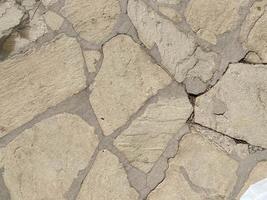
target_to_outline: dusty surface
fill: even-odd
[[[267,65],[267,0],[53,0],[0,0],[0,200],[238,200],[250,185],[267,177]]]

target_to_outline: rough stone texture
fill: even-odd
[[[165,72],[157,65],[152,63],[148,55],[128,36],[121,35],[114,38],[105,45],[103,50],[104,54],[104,58],[102,66],[96,77],[94,85],[92,87],[92,93],[90,96],[90,101],[105,135],[109,135],[115,130],[126,123],[129,119],[131,115],[137,111],[147,99],[156,94],[158,90],[169,84],[171,80]]]
[[[0,24],[1,24],[0,29],[0,38],[9,34],[14,26],[17,26],[20,22],[23,16],[23,11],[18,8],[18,7],[13,0],[7,0],[9,1],[0,2]]]
[[[62,14],[73,24],[74,28],[81,37],[89,41],[92,41],[98,43],[102,41],[111,33],[120,13],[120,5],[119,0],[66,0],[65,5],[62,9]]]
[[[149,172],[159,157],[163,152],[168,142],[174,135],[185,123],[189,117],[192,111],[192,107],[183,88],[175,83],[170,89],[162,92],[158,97],[157,101],[151,104],[147,107],[142,115],[135,119],[127,129],[121,133],[121,135],[115,140],[115,144],[119,150],[121,150],[126,156],[132,165],[140,169],[145,172]]]
[[[95,51],[91,50],[93,51],[84,51],[84,55],[87,66],[88,71],[89,73],[96,72],[96,69],[99,61],[101,57],[101,53],[99,51]]]
[[[266,130],[267,130],[266,121],[266,111],[267,95],[266,91],[267,83],[267,70],[266,66],[262,65],[234,64],[229,66],[228,70],[217,84],[209,91],[196,99],[195,116],[195,121],[203,125],[233,137],[245,140],[252,144],[259,146],[267,147]],[[223,108],[223,112],[217,112]],[[218,105],[218,99],[220,103]]]
[[[80,192],[77,200],[88,200],[89,197],[92,200],[108,200],[106,199],[119,200],[121,199],[126,200],[138,200],[138,193],[133,189],[135,188],[130,187],[125,170],[123,168],[122,164],[120,164],[118,158],[108,151],[103,149],[98,155],[91,170],[84,181]]]
[[[49,11],[44,15],[44,17],[46,22],[49,27],[53,30],[59,30],[59,29],[63,23],[64,19],[60,16],[53,12]]]
[[[83,60],[80,48],[75,39],[69,38],[63,35],[50,44],[46,44],[39,49],[33,49],[24,55],[16,56],[10,59],[0,63],[0,76],[4,78],[0,78],[0,113],[2,113],[0,117],[0,136],[4,135],[30,120],[36,115],[44,111],[49,107],[54,106],[68,97],[76,93],[85,88],[85,79],[83,69]]]
[[[217,44],[217,36],[226,32],[234,28],[239,17],[238,13],[240,8],[244,3],[248,2],[248,0],[240,0],[236,1],[226,0],[190,0],[185,13],[186,18],[187,22],[191,25],[192,29],[197,33],[199,37],[213,44]]]
[[[239,197],[238,195],[238,200],[242,195],[249,187],[251,185],[257,182],[262,180],[262,179],[267,177],[267,162],[259,162],[253,169],[250,174],[244,186],[240,192]]]
[[[4,170],[3,177],[8,189],[9,189],[12,200],[54,199],[63,200],[65,192],[69,189],[73,179],[77,176],[79,171],[85,168],[98,143],[96,135],[94,135],[94,128],[85,123],[82,119],[77,116],[68,114],[60,114],[44,120],[34,126],[30,129],[26,130],[7,146],[6,148],[4,160]]]
[[[237,178],[235,172],[238,166],[237,162],[230,158],[216,147],[216,146],[208,142],[208,140],[197,134],[191,134],[184,137],[180,143],[178,153],[175,158],[170,161],[165,180],[149,195],[148,200],[162,200],[185,199],[195,200],[218,199],[225,199],[229,194]]]
[[[175,22],[179,22],[181,21],[181,17],[179,13],[174,9],[169,7],[163,6],[159,6],[158,8],[161,13],[166,16],[170,19]]]

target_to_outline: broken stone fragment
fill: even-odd
[[[33,117],[43,112],[50,107],[54,106],[68,97],[80,91],[86,87],[85,78],[83,68],[83,59],[80,47],[76,40],[63,35],[60,37],[55,39],[53,42],[45,44],[39,49],[30,49],[27,53],[13,57],[0,63],[0,114],[0,136],[4,135],[33,119]]]
[[[248,188],[253,184],[254,184],[259,181],[267,177],[267,162],[265,161],[261,161],[263,162],[260,162],[254,167],[245,183],[238,196],[238,198],[239,200],[243,193],[245,193]]]
[[[93,42],[97,43],[101,43],[105,38],[111,34],[112,30],[118,19],[120,12],[120,0],[66,0],[64,6],[61,11],[62,13],[72,24],[77,33],[84,39]]]
[[[0,5],[0,38],[1,38],[10,34],[12,30],[15,26],[19,25],[22,18],[24,14],[23,11],[18,8],[18,5],[16,5],[15,1],[11,0],[6,0],[8,1],[1,2]]]
[[[126,130],[121,133],[114,143],[116,147],[124,153],[131,164],[145,172],[149,172],[153,166],[165,149],[169,140],[171,139],[186,122],[192,112],[192,107],[185,92],[183,87],[174,83],[170,87],[160,91],[156,101],[147,106],[142,114],[134,120]]]
[[[49,11],[45,13],[44,17],[47,25],[53,30],[59,30],[61,26],[63,23],[64,19],[62,17],[55,13],[51,11]]]
[[[84,51],[84,56],[88,71],[90,73],[96,72],[96,69],[99,61],[101,57],[101,53],[99,51],[93,50],[89,50],[91,51]]]
[[[185,16],[187,21],[191,26],[193,30],[199,35],[199,37],[211,43],[216,44],[217,42],[217,36],[226,32],[226,31],[230,31],[235,28],[239,19],[239,9],[249,1],[247,0],[234,1],[228,0],[190,0],[185,12]]]
[[[174,158],[170,160],[169,167],[167,171],[165,180],[148,196],[148,200],[164,200],[185,199],[196,200],[219,199],[226,199],[234,185],[237,178],[235,173],[238,166],[237,162],[229,157],[222,151],[217,148],[217,146],[209,142],[209,141],[198,134],[190,134],[185,136],[180,143],[178,153]]]
[[[138,194],[135,189],[131,187],[127,179],[127,175],[122,165],[119,161],[117,157],[108,151],[104,150],[99,152],[94,163],[92,168],[83,183],[81,189],[77,198],[77,200],[88,200],[89,196],[93,200],[105,200],[109,199],[114,200],[120,199],[127,200],[138,200]]]
[[[150,58],[143,49],[128,36],[124,35],[119,35],[105,44],[103,48],[104,58],[101,69],[98,73],[92,86],[92,92],[90,96],[90,101],[94,111],[105,135],[109,135],[115,130],[125,124],[130,118],[145,102],[148,99],[157,93],[159,89],[161,89],[168,85],[171,81],[171,79],[166,72],[157,65],[152,63]]]
[[[50,199],[65,200],[64,195],[70,187],[74,178],[78,175],[79,171],[83,169],[88,165],[88,161],[93,154],[98,143],[98,139],[94,133],[94,128],[90,126],[78,116],[64,113],[52,117],[44,120],[36,124],[31,128],[24,131],[14,140],[5,147],[4,166],[3,178],[6,185],[9,190],[12,199],[23,200]]]
[[[267,120],[266,108],[267,102],[267,90],[266,92],[267,84],[267,70],[266,66],[262,65],[236,64],[231,64],[228,70],[216,85],[206,93],[198,97],[195,104],[195,121],[198,123],[228,135],[232,137],[244,140],[251,144],[258,146],[267,147],[267,140],[266,136],[267,126],[266,120]]]

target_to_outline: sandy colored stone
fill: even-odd
[[[24,131],[6,147],[6,151],[4,161],[4,170],[3,177],[6,185],[10,192],[11,200],[33,200],[40,199],[65,200],[64,195],[70,187],[74,178],[78,175],[79,171],[85,168],[97,145],[98,141],[93,128],[76,115],[66,114],[60,114],[44,120],[38,123],[31,128]]]
[[[0,106],[0,136],[4,135],[25,123],[31,120],[34,116],[43,112],[48,108],[55,105],[86,87],[85,82],[85,78],[83,68],[83,59],[79,45],[75,39],[63,36],[50,43],[44,45],[39,49],[33,49],[24,55],[17,56],[0,63]]]
[[[24,15],[22,10],[19,9],[13,0],[8,0],[4,2],[1,2],[0,7],[0,38],[7,35],[11,33],[12,28],[18,25],[23,16]]]
[[[111,33],[120,13],[120,0],[66,0],[65,5],[62,9],[62,14],[72,23],[74,28],[83,39],[94,42],[99,43],[104,39]]]
[[[172,4],[177,4],[181,1],[179,0],[157,0],[155,1],[159,3]]]
[[[233,29],[239,19],[239,15],[238,13],[241,6],[248,2],[248,0],[240,0],[236,1],[228,0],[191,0],[188,5],[185,12],[185,16],[187,21],[191,26],[192,28],[201,38],[214,44],[216,43],[216,38],[217,36]]]
[[[186,122],[192,112],[192,107],[185,92],[183,87],[174,83],[171,88],[160,93],[158,100],[147,107],[142,115],[135,119],[127,129],[121,133],[114,143],[117,148],[123,152],[132,165],[140,169],[146,173],[150,171],[153,166],[165,149],[169,140],[171,139]]]
[[[141,0],[129,0],[128,7],[128,14],[130,18],[137,30],[140,40],[145,44],[147,48],[151,49],[155,45],[157,45],[161,58],[163,66],[167,68],[167,69],[171,74],[175,75],[178,70],[177,65],[181,63],[194,52],[195,46],[193,38],[185,34],[178,30],[174,24],[170,21],[158,15],[153,9],[148,6]]]
[[[210,143],[208,140],[197,134],[191,134],[184,137],[180,143],[178,153],[175,158],[170,160],[169,167],[167,171],[165,180],[149,195],[148,200],[166,200],[181,199],[200,200],[215,199],[221,200],[226,199],[234,185],[237,178],[235,172],[238,166],[237,162],[230,158],[223,152],[218,149],[215,145]]]
[[[251,172],[248,178],[240,192],[239,196],[238,194],[238,200],[242,195],[242,194],[246,192],[246,191],[251,185],[256,183],[256,182],[260,181],[265,178],[267,178],[267,162],[259,162],[254,168]]]
[[[64,19],[62,17],[55,13],[51,11],[48,11],[44,16],[46,22],[49,27],[53,30],[59,30],[59,29],[63,23]]]
[[[115,200],[138,200],[138,194],[129,184],[127,179],[127,175],[123,167],[119,162],[118,158],[107,150],[104,150],[99,152],[91,170],[90,171],[83,183],[79,194],[76,200],[108,200],[106,199]]]
[[[195,121],[203,125],[228,135],[232,137],[242,139],[253,145],[267,147],[267,140],[266,136],[267,126],[267,114],[266,110],[267,100],[267,70],[266,66],[262,65],[236,64],[232,64],[218,83],[209,91],[196,99],[195,110]],[[223,113],[216,114],[216,101],[220,100],[225,106],[225,112]]]
[[[158,7],[159,11],[160,12],[164,15],[167,16],[167,17],[175,22],[180,22],[182,19],[179,13],[174,9],[169,7],[164,6],[160,6]]]
[[[96,72],[96,68],[101,57],[101,53],[98,51],[90,50],[92,51],[84,51],[84,56],[87,66],[88,72],[91,73]]]
[[[48,7],[58,2],[58,0],[41,0],[44,6],[47,7]]]
[[[156,94],[159,89],[163,88],[172,81],[165,71],[161,69],[158,65],[152,63],[149,56],[147,55],[145,51],[128,36],[124,35],[119,35],[105,44],[103,49],[104,59],[101,68],[96,77],[95,80],[90,98],[91,103],[98,120],[103,130],[105,135],[109,135],[115,130],[126,123],[129,119],[131,115],[135,113],[144,103],[147,99]]]

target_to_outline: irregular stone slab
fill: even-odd
[[[99,43],[111,33],[120,13],[120,0],[66,0],[65,5],[62,9],[62,14],[72,23],[74,28],[83,39],[94,42]]]
[[[185,12],[185,16],[187,21],[191,26],[193,30],[197,33],[199,37],[211,43],[216,44],[217,42],[217,36],[233,29],[235,26],[239,18],[239,14],[238,14],[240,7],[249,1],[247,0],[234,1],[228,0],[191,0],[188,5]]]
[[[178,30],[175,25],[171,23],[171,21],[164,19],[157,14],[153,9],[148,6],[141,0],[129,0],[128,7],[128,14],[130,18],[137,30],[140,40],[150,49],[156,44],[158,48],[162,60],[162,64],[166,67],[169,72],[174,75],[176,72],[177,65],[181,63],[185,58],[189,57],[193,52],[195,48],[194,39]]]
[[[198,133],[204,136],[212,142],[216,144],[221,150],[233,156],[238,156],[238,157],[243,159],[247,157],[249,154],[249,149],[248,144],[238,144],[231,138],[214,131],[210,130],[211,129],[206,129],[202,127],[197,125],[193,125],[191,128],[192,133]]]
[[[266,66],[262,65],[234,64],[230,65],[228,70],[217,84],[209,91],[196,99],[195,110],[195,121],[198,123],[233,137],[245,140],[249,143],[258,146],[267,147],[267,139],[266,135],[267,127],[267,114],[266,110],[267,100],[267,70]]]
[[[53,30],[59,30],[61,26],[63,23],[64,19],[62,17],[55,13],[51,11],[48,11],[44,16],[46,22],[49,27]]]
[[[83,59],[79,45],[75,39],[63,36],[50,43],[44,45],[39,49],[34,49],[23,55],[17,56],[0,63],[0,131],[0,137],[29,121],[36,115],[43,112],[49,107],[54,106],[68,97],[78,92],[86,87],[83,66]]]
[[[247,18],[244,25],[242,34],[243,34],[243,37],[247,38],[247,39],[244,45],[250,51],[255,54],[253,57],[251,55],[247,58],[249,62],[256,63],[266,63],[267,61],[267,52],[266,48],[267,42],[267,29],[266,25],[267,21],[267,13],[265,10],[266,4],[267,6],[267,1],[256,1],[250,10],[250,13]]]
[[[181,15],[173,8],[172,8],[165,6],[158,6],[159,12],[160,12],[164,15],[168,17],[170,19],[175,22],[180,22],[182,19]]]
[[[234,160],[230,158],[223,152],[218,149],[216,145],[212,144],[208,140],[197,134],[191,134],[184,137],[180,143],[178,154],[170,161],[165,180],[149,195],[148,200],[162,200],[185,199],[196,200],[219,199],[225,199],[229,194],[236,181],[237,177],[235,173],[239,164]]]
[[[93,154],[98,142],[96,135],[94,133],[94,128],[88,125],[87,123],[77,116],[69,114],[60,114],[44,120],[38,123],[31,128],[22,133],[6,147],[4,162],[4,170],[3,177],[12,199],[27,200],[45,199],[58,200],[65,200],[64,195],[70,187],[74,178],[78,175],[79,171],[86,167],[90,158]]]
[[[95,79],[92,89],[93,90],[90,96],[90,100],[98,120],[103,130],[105,135],[109,135],[116,129],[125,124],[129,120],[130,116],[136,112],[144,103],[147,99],[156,94],[159,89],[163,88],[172,81],[165,71],[161,69],[158,65],[152,63],[149,56],[145,52],[145,51],[128,36],[124,35],[119,35],[105,44],[103,49],[104,57],[102,66]]]
[[[169,89],[160,92],[157,101],[148,105],[143,114],[133,121],[129,127],[124,131],[121,134],[114,142],[115,146],[124,153],[132,165],[142,170],[146,173],[150,171],[153,166],[165,149],[168,142],[181,127],[184,126],[192,111],[192,107],[185,92],[183,87],[175,83]]]
[[[91,51],[84,51],[84,56],[87,66],[88,72],[91,73],[96,72],[96,68],[99,61],[101,57],[101,53],[99,51],[95,51],[93,50]]]
[[[108,200],[106,199],[119,200],[121,199],[126,200],[138,200],[138,194],[129,184],[127,179],[127,175],[123,167],[119,162],[118,158],[106,150],[102,150],[98,155],[94,163],[92,168],[83,183],[79,194],[76,200],[88,200],[88,198],[91,200]]]
[[[20,22],[23,16],[24,15],[22,10],[19,9],[14,0],[8,0],[0,3],[0,38],[7,35],[11,33],[12,28],[18,25]]]
[[[248,178],[240,192],[239,196],[238,194],[238,199],[240,199],[240,198],[252,184],[254,184],[259,181],[260,181],[265,178],[267,178],[267,162],[259,162],[254,168],[251,172]]]

